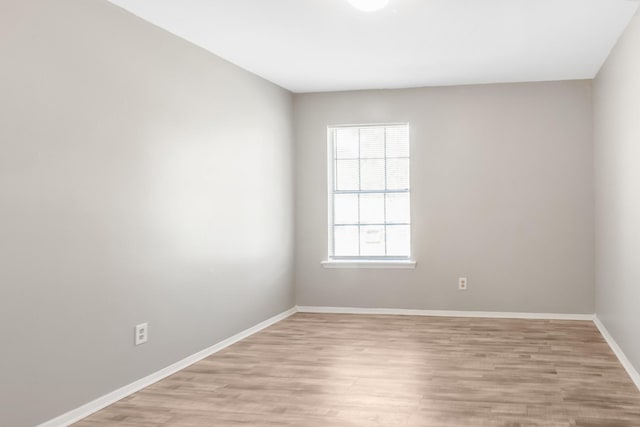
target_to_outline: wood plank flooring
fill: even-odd
[[[77,426],[121,426],[136,427],[159,426],[347,426],[422,427],[459,426],[640,427],[640,394],[593,324],[586,321],[566,321],[325,314],[298,313],[273,326],[234,345],[79,422]]]

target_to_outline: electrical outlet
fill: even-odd
[[[148,325],[147,323],[143,323],[135,326],[135,345],[140,345],[146,343],[148,339]]]
[[[466,290],[468,289],[467,282],[467,278],[465,277],[460,277],[458,280],[458,289],[461,290]]]

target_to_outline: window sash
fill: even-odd
[[[411,245],[410,233],[411,229],[410,212],[410,189],[409,170],[410,166],[409,141],[409,131],[408,124],[391,124],[387,125],[370,125],[338,126],[329,128],[329,141],[328,160],[330,169],[329,196],[329,258],[339,260],[405,260],[410,259]],[[384,169],[384,188],[375,188],[363,188],[362,169],[363,161],[381,161]],[[342,228],[357,228],[357,255],[336,255],[336,231]],[[351,195],[356,196],[357,214],[357,221],[336,222],[336,196]],[[382,195],[382,221],[363,222],[361,212],[362,201],[361,196]],[[381,129],[384,140],[382,156],[369,146],[368,157],[362,157],[361,149],[363,145],[363,129],[376,128]],[[406,221],[389,221],[387,214],[389,200],[386,195],[401,195],[406,193]],[[357,188],[352,181],[349,189],[339,188],[338,161],[353,161],[357,167]],[[396,152],[388,156],[390,150],[387,146],[388,128],[406,127],[406,156],[403,152],[402,143],[399,156],[396,148]],[[363,254],[363,229],[367,227],[367,233],[374,235],[382,232],[381,244],[384,248],[384,256],[379,253],[381,248],[377,248],[376,255]],[[404,181],[400,180],[399,188],[389,188],[390,181],[387,172],[389,165],[389,160],[406,160],[406,165],[401,166],[401,174],[405,173]],[[338,137],[338,130],[347,128],[357,132],[357,137],[354,142],[352,135],[351,147],[340,147],[342,151],[339,156]],[[404,236],[406,244],[400,245],[404,248],[394,254],[390,247],[390,229],[400,236]],[[354,243],[353,236],[351,236],[350,245]],[[352,245],[350,252],[356,252]],[[406,248],[406,254],[398,255],[398,253],[405,252]],[[373,240],[374,246],[378,242]]]

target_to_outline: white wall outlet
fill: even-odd
[[[135,345],[140,345],[146,343],[148,339],[148,323],[143,323],[135,326]]]
[[[467,282],[467,278],[465,277],[460,277],[458,280],[458,289],[461,290],[466,290],[468,289]]]

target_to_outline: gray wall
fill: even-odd
[[[463,310],[580,313],[594,313],[593,175],[591,81],[562,82],[452,87],[294,95],[296,154],[296,296],[298,305]],[[327,228],[326,125],[407,121],[411,123],[412,175],[412,244],[416,270],[387,270],[323,269],[319,263],[327,257]],[[456,290],[459,275],[469,278],[469,291]]]
[[[640,370],[640,126],[640,14],[637,13],[594,82],[594,120],[596,197],[596,313],[635,367]]]
[[[166,366],[293,306],[293,187],[291,94],[102,1],[66,0],[2,0],[0,8],[0,425],[16,427],[40,423]],[[149,343],[133,347],[133,325],[149,321]]]

